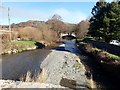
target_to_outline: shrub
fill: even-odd
[[[84,47],[85,51],[89,53],[93,52],[94,50],[93,51],[93,46],[90,44],[85,44]]]
[[[50,43],[54,41],[57,41],[59,39],[56,32],[50,29],[40,30],[36,28],[32,27],[25,27],[23,28],[19,28],[19,32],[17,33],[19,33],[19,37],[23,40],[30,40],[38,42],[42,40],[42,41],[46,41]]]
[[[2,35],[2,43],[7,43],[10,39],[10,34],[9,33],[5,33],[3,34]]]
[[[97,56],[98,58],[106,62],[110,61],[109,60],[109,58],[107,54],[105,53],[103,52],[105,51],[98,51]]]

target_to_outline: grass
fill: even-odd
[[[111,60],[115,60],[120,61],[120,56],[113,54],[103,50],[96,48],[95,48],[89,44],[85,44],[84,48],[86,51],[86,52],[95,54],[94,53],[95,51],[96,55],[98,55],[99,57],[99,54],[101,58],[101,55],[105,57],[105,56],[109,59]],[[102,54],[100,54],[100,53],[101,53]],[[106,56],[106,55],[107,55],[108,56]]]
[[[92,50],[101,51],[101,49],[96,48],[92,48],[94,49]]]
[[[34,41],[15,41],[14,43],[17,45],[28,46],[36,46]]]
[[[120,57],[116,55],[110,54],[109,55],[110,57],[114,59],[120,60]]]
[[[115,55],[107,52],[103,52],[106,53],[111,59],[120,60],[120,56]]]
[[[1,54],[9,54],[16,53],[20,53],[24,51],[36,49],[37,47],[36,42],[32,41],[11,41],[13,42],[8,42],[3,44],[3,53]]]
[[[86,37],[82,40],[86,42],[87,41],[91,40],[95,40],[95,38],[91,37]]]
[[[120,56],[115,55],[110,53],[106,51],[104,51],[102,52],[106,54],[107,54],[110,59],[120,60]],[[101,49],[95,48],[93,48],[93,50],[99,51],[103,51]]]
[[[81,65],[79,62],[75,62],[76,63],[72,66],[77,70],[78,69],[80,69]]]

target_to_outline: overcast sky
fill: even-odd
[[[6,25],[4,24],[8,24],[7,9],[6,7],[10,7],[10,11],[11,23],[17,23],[26,21],[31,20],[35,20],[46,21],[50,18],[53,16],[51,15],[58,14],[62,17],[64,22],[73,23],[78,23],[82,20],[86,20],[85,19],[90,17],[91,15],[91,11],[93,7],[95,4],[95,2],[4,2],[1,4],[5,7],[4,8],[0,8],[0,12],[3,12],[1,13],[0,14],[0,23]]]

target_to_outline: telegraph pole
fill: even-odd
[[[10,36],[10,40],[11,42],[12,38],[11,35],[12,37],[11,33],[11,29],[10,18],[10,8],[8,6],[8,20],[9,26]]]
[[[2,17],[2,7],[3,9],[2,5],[2,1],[0,1],[0,5],[1,13],[0,13]],[[2,21],[1,19],[0,24],[1,24],[0,28],[2,31]]]
[[[0,4],[1,11],[3,9],[7,9],[8,17],[7,16],[8,20],[8,25],[9,23],[8,28],[10,35],[10,42],[12,40],[12,36],[11,31],[12,33],[11,29],[10,16],[10,8],[9,7],[5,7],[2,5],[2,1],[0,2],[1,6]],[[1,28],[2,31],[2,24],[0,28]]]

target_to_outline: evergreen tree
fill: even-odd
[[[95,6],[93,7],[92,12],[93,17],[91,17],[90,22],[89,34],[91,34],[91,36],[96,37],[96,38],[106,40],[104,41],[108,42],[113,39],[117,39],[120,40],[120,1],[114,1],[110,3],[105,2],[104,0],[99,0],[101,1],[97,2]]]

